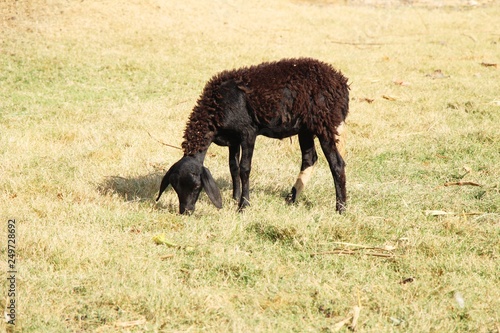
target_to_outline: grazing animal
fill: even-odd
[[[302,162],[300,172],[296,182],[287,198],[288,203],[294,202],[307,183],[318,157],[314,145],[314,138],[317,137],[328,163],[334,180],[336,193],[336,210],[341,214],[346,208],[346,189],[345,164],[336,144],[349,109],[349,87],[346,77],[326,63],[310,58],[299,58],[263,63],[259,65],[221,72],[213,77],[206,85],[191,114],[184,133],[184,141],[182,145],[184,156],[167,171],[161,183],[158,200],[170,183],[178,195],[181,214],[194,211],[196,202],[203,188],[215,206],[221,209],[222,201],[220,193],[208,169],[203,164],[210,143],[229,147],[229,166],[233,184],[233,198],[239,201],[239,210],[249,205],[249,178],[255,142],[258,135],[280,139],[298,135],[302,156]]]

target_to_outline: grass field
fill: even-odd
[[[500,68],[500,4],[494,1],[197,1],[136,0],[119,3],[114,1],[0,0],[0,242],[2,271],[8,272],[7,220],[16,220],[16,326],[1,321],[0,330],[19,332],[500,332]],[[301,167],[298,141],[258,138],[251,177],[251,207],[239,214],[232,196],[226,148],[211,146],[206,161],[221,190],[225,207],[218,211],[203,193],[192,216],[179,216],[177,197],[170,188],[159,203],[154,202],[164,171],[181,157],[181,152],[158,143],[181,144],[184,125],[206,81],[218,71],[288,57],[311,56],[332,64],[347,76],[351,85],[347,165],[348,208],[344,216],[336,214],[333,180],[322,154],[311,181],[294,207],[283,202]],[[7,314],[9,281],[2,278],[0,305]],[[167,242],[158,246],[152,238],[162,238]]]

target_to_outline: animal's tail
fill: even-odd
[[[346,148],[347,138],[348,133],[347,126],[345,122],[349,109],[349,86],[347,86],[347,90],[345,95],[345,102],[344,106],[341,111],[342,115],[342,121],[340,125],[336,129],[338,134],[336,137],[336,144],[337,148],[343,159],[347,158],[346,157],[347,152]]]
[[[344,121],[337,127],[337,131],[338,135],[336,137],[336,144],[337,148],[343,159],[345,159],[347,153],[346,148],[347,137],[348,133],[347,128],[345,121]]]

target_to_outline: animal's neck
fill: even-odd
[[[207,150],[202,150],[204,151],[201,151],[193,155],[192,156],[198,161],[199,161],[202,165],[206,156]]]
[[[190,120],[184,133],[184,140],[182,144],[182,147],[185,154],[191,156],[200,155],[204,157],[205,154],[213,140],[214,136],[214,132],[204,128],[206,124],[202,124],[200,121],[196,121]]]

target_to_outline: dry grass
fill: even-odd
[[[359,332],[499,332],[500,320],[500,248],[500,73],[497,67],[484,64],[499,64],[500,6],[492,1],[421,1],[363,2],[355,1],[195,2],[132,1],[118,5],[113,1],[0,1],[0,193],[2,222],[14,217],[18,223],[18,319],[16,327],[0,326],[18,332],[143,332],[327,332],[355,330]],[[223,192],[224,208],[217,211],[203,194],[194,216],[177,216],[177,198],[170,190],[158,205],[154,201],[163,173],[181,154],[148,136],[179,146],[185,122],[205,82],[217,71],[285,57],[311,56],[333,64],[351,79],[352,94],[348,148],[348,212],[341,217],[334,212],[333,181],[323,156],[298,205],[286,206],[283,199],[298,174],[300,156],[297,141],[258,139],[252,174],[252,206],[242,214],[236,213],[236,204],[232,201],[226,149],[211,147],[206,162]],[[160,234],[168,244],[158,245],[151,239]],[[462,182],[482,185],[443,186]],[[6,228],[1,229],[0,238],[6,241]]]

